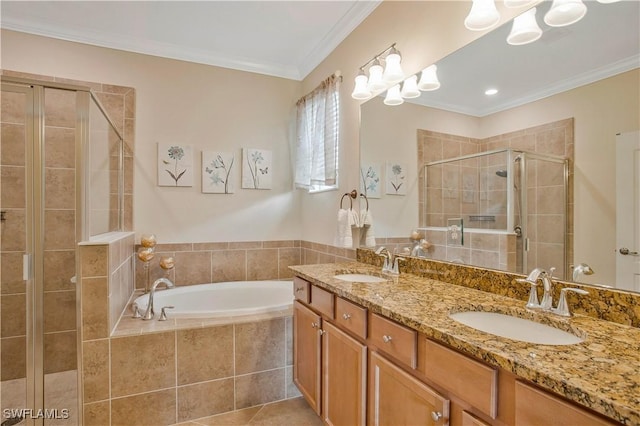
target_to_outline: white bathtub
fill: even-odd
[[[154,294],[154,309],[157,318],[163,306],[174,306],[174,309],[166,310],[169,316],[175,318],[204,318],[227,317],[262,314],[286,309],[291,307],[293,300],[292,281],[240,281],[236,282],[229,282],[194,285],[158,290]],[[149,296],[147,294],[137,297],[134,302],[142,314],[146,311]]]

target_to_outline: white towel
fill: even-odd
[[[373,228],[373,218],[370,210],[366,209],[367,210],[361,210],[359,223],[362,228],[360,240],[361,245],[365,247],[374,247],[376,244]]]
[[[353,215],[350,210],[340,209],[339,208],[337,218],[337,229],[335,238],[334,242],[334,246],[338,247],[349,248],[353,248],[353,243],[351,227],[353,222]]]

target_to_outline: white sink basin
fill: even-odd
[[[375,283],[384,282],[388,281],[386,279],[376,276],[365,274],[351,273],[346,274],[339,274],[334,276],[334,278],[345,281],[352,282]]]
[[[529,320],[507,315],[497,313],[476,311],[458,312],[449,316],[456,321],[478,330],[495,335],[515,340],[546,345],[570,345],[580,343],[583,339],[565,331],[546,325]]]

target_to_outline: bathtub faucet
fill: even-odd
[[[147,308],[142,318],[144,320],[150,320],[154,318],[153,299],[155,292],[159,284],[164,284],[167,289],[175,288],[174,282],[165,277],[163,277],[156,280],[151,287],[148,299]]]

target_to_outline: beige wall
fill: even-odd
[[[290,80],[102,48],[2,30],[2,68],[16,71],[129,86],[136,89],[137,118],[136,125],[134,228],[137,232],[155,232],[161,242],[232,241],[298,239],[300,234],[300,203],[297,192],[292,191],[289,140],[290,113],[299,95],[300,83]],[[205,150],[223,150],[235,152],[239,164],[242,147],[268,149],[273,151],[274,186],[272,190],[240,190],[240,173],[236,181],[236,193],[232,195],[201,194],[200,151]],[[156,146],[157,142],[191,144],[194,148],[194,186],[190,188],[158,187],[156,173]]]

